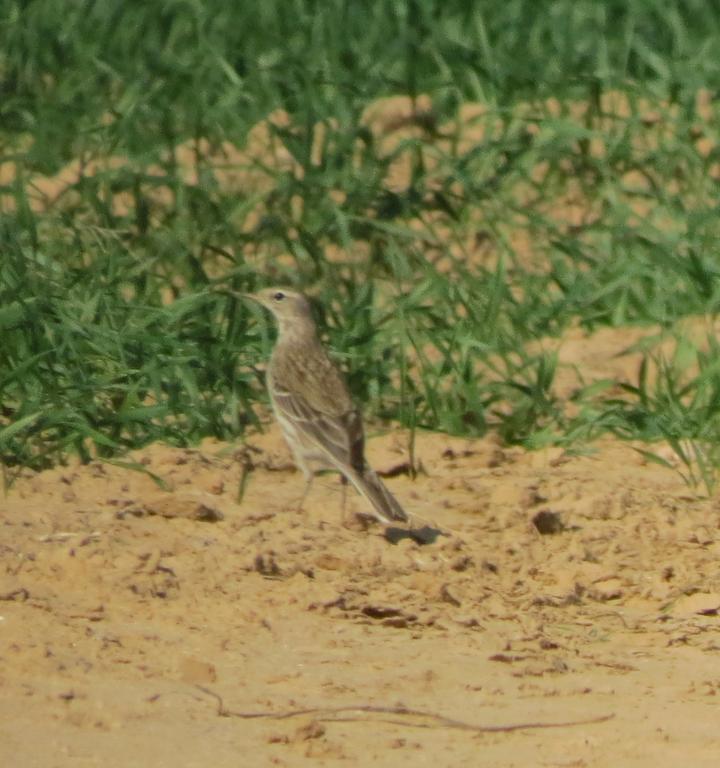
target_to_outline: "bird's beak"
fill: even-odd
[[[236,293],[235,296],[247,302],[250,301],[251,303],[261,305],[259,306],[263,308],[268,308],[266,304],[264,299],[260,295],[253,293]]]
[[[260,298],[258,295],[251,293],[239,292],[225,288],[221,288],[214,291],[224,295],[231,296],[237,299],[248,299],[258,303],[262,303]]]

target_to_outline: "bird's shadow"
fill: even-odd
[[[447,533],[439,529],[427,525],[420,528],[412,528],[408,529],[395,527],[389,527],[385,529],[384,537],[390,544],[398,544],[401,540],[410,539],[421,545],[426,545],[435,543],[438,537]]]

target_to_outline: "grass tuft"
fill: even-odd
[[[689,482],[710,491],[716,482],[720,353],[713,338],[695,348],[679,331],[688,315],[715,316],[720,304],[717,201],[720,160],[713,93],[720,87],[720,13],[710,3],[649,0],[642,3],[515,0],[481,5],[457,2],[295,2],[201,3],[9,1],[0,9],[0,327],[0,459],[5,466],[45,467],[71,454],[109,459],[155,439],[185,445],[208,435],[228,440],[257,420],[255,405],[266,401],[258,368],[270,348],[273,330],[265,320],[216,287],[237,291],[282,281],[313,291],[322,328],[347,369],[352,390],[374,418],[396,420],[413,432],[423,428],[473,436],[495,429],[503,440],[533,448],[556,443],[574,451],[604,432],[647,443],[668,442]],[[679,345],[671,359],[651,350],[637,380],[585,380],[572,396],[560,395],[563,366],[552,345],[573,329],[644,327],[650,336],[676,333]]]

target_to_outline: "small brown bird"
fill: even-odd
[[[279,334],[269,362],[267,373],[267,385],[274,412],[297,464],[305,478],[306,484],[300,507],[305,500],[316,472],[329,469],[337,471],[365,497],[372,506],[376,517],[384,523],[408,522],[408,516],[366,461],[364,455],[364,434],[361,416],[351,399],[344,377],[336,365],[331,361],[319,340],[308,300],[301,294],[282,288],[269,288],[246,296],[270,310],[278,322]]]

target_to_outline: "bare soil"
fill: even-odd
[[[370,438],[368,456],[406,508],[418,518],[413,532],[363,523],[364,501],[350,493],[343,519],[341,486],[333,476],[318,478],[303,513],[295,509],[303,485],[274,426],[242,447],[206,442],[196,451],[154,445],[132,457],[168,485],[163,491],[148,474],[99,463],[21,475],[0,502],[0,764],[4,766],[298,766],[302,765],[583,766],[716,766],[720,755],[717,709],[720,686],[720,586],[717,502],[695,497],[673,470],[648,463],[629,445],[607,439],[589,456],[567,456],[557,449],[534,453],[500,447],[493,437],[472,441],[425,433],[417,438],[418,478],[407,476],[406,436],[400,432]],[[243,498],[237,501],[244,467],[250,468]]]

